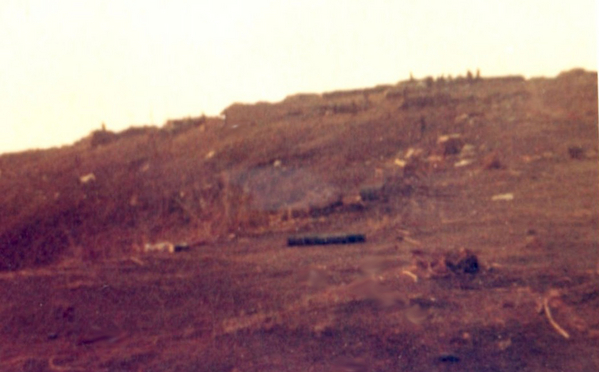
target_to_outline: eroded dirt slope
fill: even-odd
[[[234,105],[225,111],[226,117],[174,121],[163,128],[136,128],[120,134],[98,132],[68,148],[0,156],[2,212],[0,216],[1,292],[5,300],[0,307],[0,369],[12,371],[596,371],[599,366],[599,288],[597,74],[574,70],[551,79],[506,78],[448,81],[418,81],[347,92],[293,96],[278,104]],[[367,237],[364,244],[286,247],[288,234],[340,232],[361,232]],[[143,254],[143,243],[161,240],[193,242],[190,252]]]

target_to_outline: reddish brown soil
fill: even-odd
[[[69,147],[0,156],[0,317],[0,371],[582,371],[599,371],[599,247],[597,74],[574,69],[549,80],[512,78],[405,83],[349,92],[293,96],[278,104],[231,105],[225,118],[186,119],[162,128],[137,128],[121,133],[97,132]],[[286,247],[289,234],[340,232],[364,232],[365,244]],[[156,241],[192,242],[191,250],[179,253],[143,253],[143,244]],[[438,140],[449,133],[461,135],[442,143]],[[93,173],[94,179],[83,183],[81,177]]]

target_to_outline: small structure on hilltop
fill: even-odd
[[[95,130],[90,136],[90,144],[92,148],[97,148],[95,147],[106,145],[116,140],[118,137],[116,133],[103,129],[99,130]]]
[[[187,131],[194,128],[197,128],[206,123],[206,117],[207,116],[203,115],[199,117],[189,117],[180,119],[168,120],[163,127],[163,130],[170,134],[176,135]]]
[[[286,116],[286,110],[279,105],[263,102],[259,102],[255,104],[250,104],[234,103],[220,113],[225,117],[225,124],[233,126],[236,125],[250,125],[272,121]]]

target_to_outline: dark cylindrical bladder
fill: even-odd
[[[364,243],[366,240],[365,235],[360,233],[332,233],[330,234],[316,234],[296,235],[288,237],[287,246],[323,245],[340,244],[349,244]]]

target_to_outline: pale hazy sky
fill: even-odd
[[[68,144],[99,128],[103,121],[110,130],[122,130],[132,125],[163,124],[166,119],[205,114],[216,115],[233,102],[277,101],[290,94],[372,86],[407,79],[411,71],[417,77],[446,74],[456,75],[480,68],[483,75],[522,74],[526,76],[553,76],[575,66],[597,71],[597,3],[593,0],[319,0],[288,1],[250,0],[141,1],[61,0],[0,0],[0,153]]]

